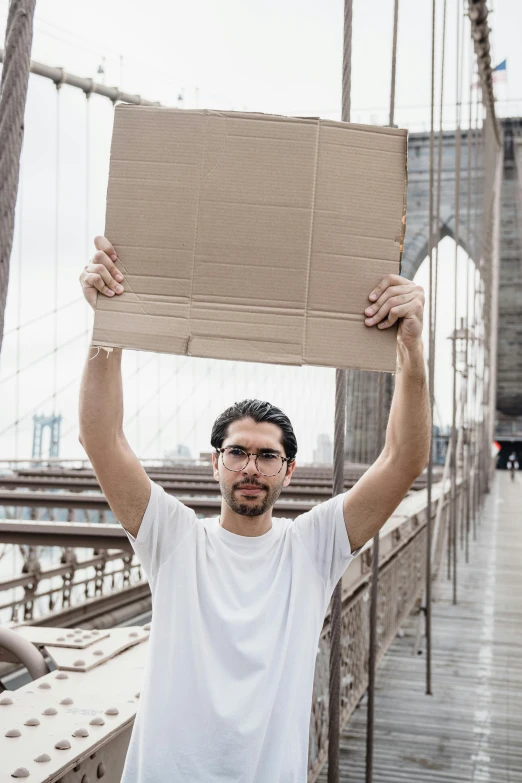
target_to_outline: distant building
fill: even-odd
[[[317,438],[317,446],[313,453],[313,462],[319,464],[333,464],[333,443],[329,435],[324,433],[320,433]]]
[[[170,460],[188,460],[192,459],[191,451],[187,445],[180,443],[174,449],[165,451],[165,459]]]

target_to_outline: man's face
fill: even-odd
[[[226,503],[237,514],[248,516],[260,516],[275,504],[284,486],[288,486],[295,466],[295,461],[289,465],[285,462],[280,472],[273,476],[265,476],[258,471],[254,457],[250,457],[248,463],[242,470],[237,472],[228,470],[223,464],[222,453],[219,458],[213,453],[214,478],[219,481],[221,492]],[[266,422],[257,423],[248,418],[235,421],[229,425],[227,436],[222,443],[222,448],[229,446],[238,447],[249,453],[258,453],[268,449],[286,458],[286,454],[281,441],[282,435],[281,429],[276,425]]]

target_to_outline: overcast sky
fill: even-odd
[[[32,58],[170,105],[313,115],[340,120],[343,5],[334,0],[265,0],[262,6],[237,0],[197,0],[182,2],[99,0],[38,0]],[[56,410],[63,415],[61,456],[83,456],[77,437],[78,387],[92,319],[85,304],[73,302],[81,294],[77,277],[92,251],[92,237],[104,229],[105,196],[112,125],[112,106],[108,100],[94,95],[88,103],[81,92],[65,85],[58,95],[50,81],[31,75],[27,103],[24,148],[4,340],[0,362],[0,457],[31,456],[32,412],[51,414],[56,389]],[[212,420],[232,401],[248,396],[267,398],[287,411],[295,425],[302,460],[312,460],[318,432],[333,432],[333,370],[237,364],[126,352],[124,361],[126,433],[140,457],[156,457],[183,441],[194,454],[207,449]],[[385,124],[388,116],[393,0],[354,1],[352,95],[352,121]],[[400,0],[396,123],[413,131],[428,129],[430,89],[430,1]],[[496,0],[491,18],[494,63],[508,58],[507,84],[497,85],[499,115],[519,115],[522,108],[522,46],[522,4],[514,0]],[[455,55],[457,2],[448,0],[447,62],[445,127],[455,125]],[[447,354],[439,356],[438,417],[446,423],[450,420],[451,379]],[[448,314],[438,322],[448,325],[452,317],[451,281],[454,250],[447,239],[441,251],[443,302]],[[470,53],[466,37],[463,101],[468,99]],[[59,316],[41,319],[17,332],[15,328],[52,310],[57,302]],[[0,0],[0,22],[4,30],[8,4]],[[464,290],[466,256],[462,253],[460,289]],[[448,352],[447,325],[439,341]],[[421,268],[418,279],[427,286],[427,273]],[[71,342],[55,354],[54,347]],[[19,417],[19,428],[9,426]]]

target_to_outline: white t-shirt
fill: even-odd
[[[217,517],[198,520],[195,513],[151,480],[151,496],[136,540],[128,534],[151,586],[153,615],[145,677],[121,783],[306,783],[311,704],[317,648],[324,618],[334,587],[353,558],[343,517],[343,493],[293,519],[273,518],[271,530],[258,537],[244,537],[221,528]]]

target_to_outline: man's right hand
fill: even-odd
[[[85,298],[91,307],[95,310],[97,291],[109,297],[123,293],[123,277],[114,262],[117,261],[117,255],[111,243],[104,236],[97,236],[94,240],[96,251],[89,264],[84,267],[79,278]]]

